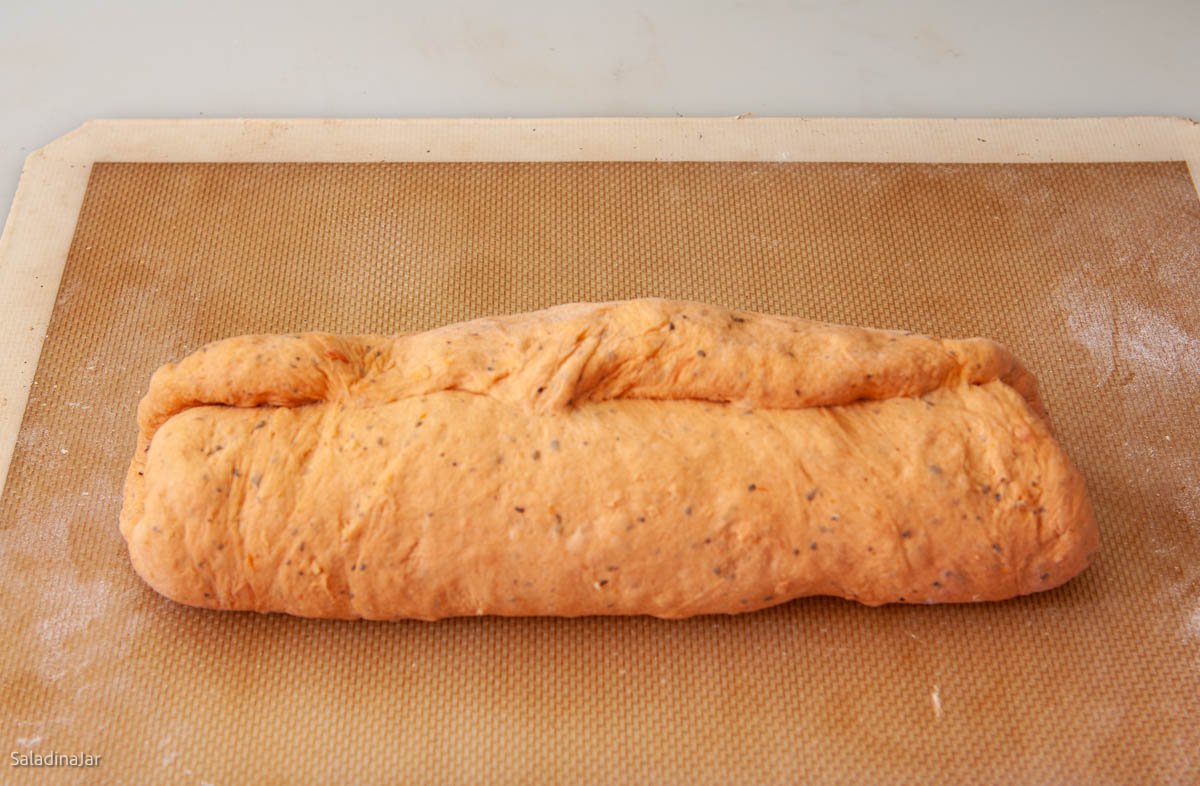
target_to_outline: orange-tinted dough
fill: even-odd
[[[995,600],[1057,586],[1085,568],[1097,548],[1097,532],[1081,479],[1050,435],[1034,379],[1000,345],[981,339],[954,341],[726,311],[697,303],[647,300],[566,306],[397,337],[261,336],[221,341],[157,372],[139,409],[140,443],[128,477],[121,525],[135,568],[157,591],[185,603],[214,608],[285,612],[315,617],[436,618],[468,614],[650,614],[666,617],[746,611],[813,594],[838,595],[867,603]]]

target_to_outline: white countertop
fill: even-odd
[[[1167,0],[1139,3],[1024,0],[1005,2],[639,2],[611,0],[603,5],[521,0],[508,2],[376,3],[359,0],[182,4],[114,0],[108,3],[28,3],[4,10],[0,34],[0,91],[5,120],[0,129],[0,208],[6,212],[27,154],[94,117],[722,116],[751,112],[760,116],[852,116],[973,117],[1163,115],[1200,116],[1200,2]]]

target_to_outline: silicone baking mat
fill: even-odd
[[[774,161],[98,162],[91,166],[0,503],[0,747],[20,754],[85,753],[103,757],[92,769],[4,767],[16,781],[716,783],[741,782],[1186,782],[1200,777],[1200,427],[1197,417],[1200,374],[1200,202],[1184,161],[977,163],[796,162]],[[362,623],[199,611],[157,597],[132,571],[117,525],[122,479],[134,446],[136,405],[154,369],[214,339],[250,332],[400,332],[560,303],[645,297],[689,298],[734,308],[950,336],[984,335],[1005,342],[1038,375],[1060,440],[1087,480],[1103,535],[1099,562],[1058,590],[993,605],[866,608],[832,598],[805,599],[753,614],[668,621],[640,618],[521,619],[469,618],[438,622]]]

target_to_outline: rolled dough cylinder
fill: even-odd
[[[249,336],[217,342],[156,373],[139,408],[140,441],[128,475],[120,524],[135,568],[154,589],[180,602],[208,608],[284,612],[311,617],[435,619],[468,614],[531,615],[646,614],[667,617],[748,611],[809,595],[834,595],[870,604],[998,600],[1058,586],[1087,567],[1099,540],[1081,478],[1053,439],[1034,379],[1001,345],[982,339],[948,340],[729,311],[688,301],[642,300],[565,306],[401,336]]]

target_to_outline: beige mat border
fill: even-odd
[[[1185,160],[1200,191],[1200,124],[1183,118],[1153,117],[1058,119],[821,119],[744,117],[740,118],[558,119],[182,119],[94,120],[28,156],[0,242],[0,359],[7,371],[0,375],[0,482],[6,477],[92,164],[99,162],[614,161],[819,161],[1003,163]]]

